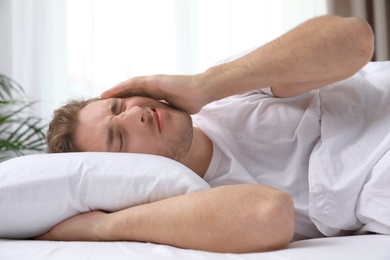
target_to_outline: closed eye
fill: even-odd
[[[123,112],[124,112],[126,108],[126,104],[124,103],[126,103],[124,99],[118,99],[121,101],[119,101],[120,103],[118,107],[119,107],[118,112],[117,110],[117,115],[118,115]]]
[[[122,99],[114,98],[110,104],[110,108],[111,114],[116,115],[118,115],[125,110],[125,104],[124,99]]]
[[[123,139],[122,134],[117,127],[115,127],[111,125],[108,129],[107,140],[107,146],[109,151],[110,149],[114,142],[116,143],[119,142],[117,145],[118,152],[119,150],[120,152],[123,148]],[[115,98],[110,102],[109,109],[112,115],[119,115],[125,109],[125,105],[122,99]]]
[[[123,137],[121,133],[119,133],[119,152],[121,152],[123,148]]]
[[[126,104],[125,99],[114,99],[116,100],[113,111],[112,111],[114,115],[119,115],[126,110]],[[121,130],[117,128],[117,132],[116,137],[118,144],[118,152],[120,152],[123,150],[124,146],[124,139]]]

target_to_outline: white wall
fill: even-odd
[[[201,72],[218,60],[248,48],[261,45],[285,32],[305,20],[326,13],[326,0],[130,0],[36,0],[32,1],[18,0],[0,0],[0,29],[2,33],[0,44],[0,71],[15,79],[24,87],[30,97],[42,101],[35,113],[49,118],[54,109],[71,98],[97,96],[103,90],[121,81],[133,76],[158,73],[181,74]]]

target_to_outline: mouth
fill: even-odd
[[[163,111],[157,108],[152,108],[153,114],[154,117],[160,133],[162,132],[163,126],[163,117],[164,119]]]

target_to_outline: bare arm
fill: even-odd
[[[214,100],[260,87],[271,86],[274,94],[280,97],[294,96],[313,89],[350,77],[365,65],[371,59],[373,51],[373,35],[370,27],[365,21],[359,18],[344,18],[332,16],[324,16],[309,20],[286,34],[243,57],[233,62],[209,69],[205,73],[212,88],[208,87],[208,94]]]
[[[261,185],[235,185],[220,187],[175,197],[161,201],[129,208],[118,212],[108,214],[99,212],[88,213],[66,220],[38,239],[61,240],[72,240],[141,241],[172,245],[178,247],[219,252],[242,252],[265,251],[279,249],[287,246],[292,237],[294,230],[294,217],[292,201],[287,194],[269,187]]]
[[[191,113],[195,113],[208,103],[228,96],[263,87],[272,86],[272,90],[275,95],[281,97],[293,96],[346,78],[354,74],[370,60],[373,52],[374,40],[371,28],[364,20],[357,18],[344,18],[332,16],[324,16],[309,20],[284,35],[237,60],[212,68],[200,74],[183,76],[173,75],[158,75],[132,78],[102,93],[103,98],[114,96],[120,97],[132,95],[150,96],[159,99],[164,99],[175,106]]]

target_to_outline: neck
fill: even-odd
[[[213,146],[211,140],[205,135],[201,129],[194,127],[193,137],[192,144],[188,153],[184,161],[184,164],[196,173],[203,178],[210,164],[213,152]]]

